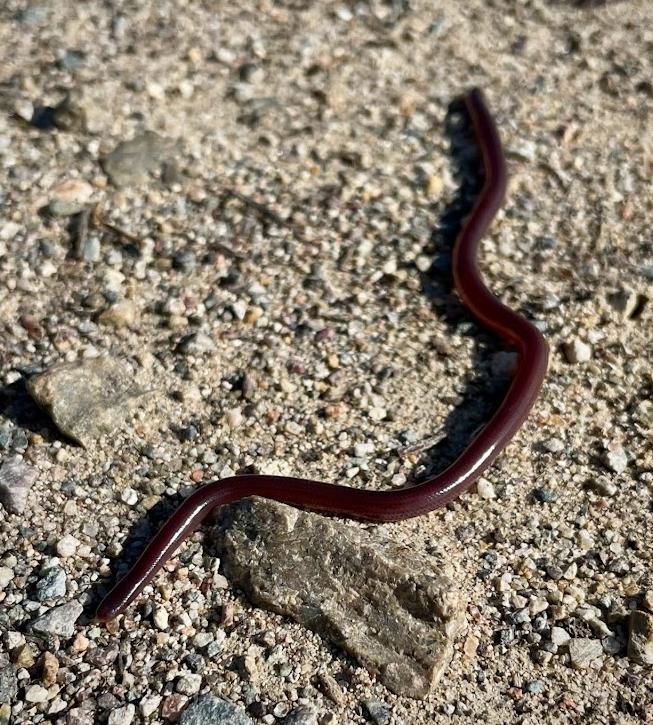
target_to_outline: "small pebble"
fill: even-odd
[[[375,699],[368,699],[363,704],[368,715],[375,725],[388,725],[390,722],[391,714],[389,709],[385,703]]]
[[[27,688],[25,695],[25,701],[33,703],[41,703],[47,701],[48,697],[48,690],[45,688],[37,684],[34,684]]]
[[[558,646],[563,646],[567,645],[571,638],[567,631],[561,627],[555,626],[551,628],[551,632],[550,637],[552,642]]]
[[[653,614],[638,610],[634,610],[631,614],[630,619],[628,650],[628,657],[635,662],[644,665],[653,665]]]
[[[160,606],[155,608],[153,616],[153,623],[159,630],[163,631],[168,628],[169,618],[168,612],[166,608]]]
[[[234,409],[227,410],[225,414],[225,421],[228,427],[233,430],[237,428],[242,424],[243,420],[242,411],[238,408],[232,408]]]
[[[0,467],[0,502],[9,513],[20,514],[26,509],[28,494],[38,475],[37,469],[25,463],[19,458],[5,460]]]
[[[36,582],[36,599],[41,602],[54,598],[64,596],[66,592],[66,581],[67,579],[65,570],[58,566],[52,566],[46,570],[43,576]]]
[[[588,638],[571,638],[568,643],[570,659],[572,667],[576,669],[584,669],[603,654],[603,648],[600,640]]]
[[[147,718],[157,711],[162,699],[161,695],[155,694],[143,696],[139,703],[139,711],[144,718]]]
[[[66,534],[56,543],[56,551],[58,556],[65,558],[73,556],[77,550],[80,542],[72,534]]]
[[[626,453],[623,449],[619,447],[605,452],[604,459],[608,468],[618,474],[624,472],[628,465],[628,457]]]
[[[178,679],[175,688],[176,691],[185,695],[191,696],[199,692],[202,682],[202,676],[199,674],[194,674],[190,673],[184,675]]]
[[[485,500],[488,500],[496,498],[496,493],[493,484],[488,480],[484,478],[480,478],[476,484],[476,489],[479,497]]]
[[[138,501],[138,493],[133,489],[127,486],[121,493],[120,497],[123,502],[130,506],[134,506]]]
[[[589,486],[601,495],[611,497],[617,493],[618,489],[617,485],[614,482],[603,476],[599,476],[588,481]]]
[[[4,566],[0,566],[0,590],[5,589],[15,576],[14,572],[11,568]]]
[[[129,705],[112,710],[107,721],[107,725],[130,725],[135,715],[135,705],[130,703]]]
[[[590,346],[583,342],[577,339],[575,339],[565,343],[563,347],[566,360],[572,364],[584,363],[590,360],[592,356],[592,351]]]

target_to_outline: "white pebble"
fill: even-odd
[[[138,493],[133,489],[127,486],[121,493],[121,500],[128,505],[132,506],[136,504],[138,500]]]
[[[624,472],[628,464],[628,458],[626,452],[621,448],[615,448],[617,449],[607,451],[605,455],[605,460],[608,467],[616,473],[620,473]]]
[[[237,428],[242,424],[243,418],[240,408],[232,408],[234,409],[227,410],[225,414],[225,420],[229,428],[233,430]]]
[[[61,557],[69,557],[75,554],[80,542],[75,537],[70,534],[66,534],[56,543],[56,552]]]
[[[169,621],[169,616],[167,610],[163,607],[157,607],[154,612],[153,617],[153,621],[156,627],[160,630],[167,630]]]
[[[139,709],[142,716],[146,718],[153,714],[158,708],[162,699],[161,695],[153,694],[142,698],[139,704]]]
[[[552,453],[558,453],[563,451],[565,446],[563,441],[557,438],[553,438],[548,440],[543,444],[546,450]]]
[[[240,300],[235,302],[231,305],[231,309],[234,315],[238,320],[242,321],[246,315],[247,309],[247,305],[244,301]]]
[[[476,487],[479,497],[485,500],[488,500],[496,498],[496,493],[493,484],[485,478],[480,478],[477,482]]]
[[[383,420],[387,417],[387,412],[384,408],[380,407],[374,407],[369,409],[368,413],[371,420],[378,422]]]
[[[569,363],[576,364],[586,362],[590,360],[592,356],[592,350],[590,346],[578,339],[575,339],[564,343],[564,351],[565,357]]]
[[[4,566],[0,566],[0,590],[4,589],[15,576],[13,570],[9,568]]]
[[[46,701],[48,697],[48,690],[40,685],[35,684],[28,687],[25,693],[25,701],[33,703],[41,703]]]
[[[191,696],[200,691],[202,680],[202,676],[199,674],[188,673],[180,677],[176,684],[176,691],[182,694]]]
[[[110,714],[107,721],[108,725],[130,725],[135,715],[135,706],[131,703],[123,707],[113,710]]]
[[[551,630],[551,641],[558,646],[564,646],[568,643],[571,638],[565,629],[561,627],[554,626]]]
[[[357,458],[365,458],[374,452],[375,447],[373,443],[367,442],[362,443],[357,443],[354,447],[354,456]]]

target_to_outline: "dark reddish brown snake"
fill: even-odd
[[[478,267],[477,254],[480,241],[503,202],[507,179],[505,159],[496,127],[479,90],[474,89],[464,96],[464,104],[472,123],[476,141],[482,154],[484,171],[484,185],[455,242],[452,259],[452,268],[455,287],[462,301],[482,325],[498,335],[518,353],[519,363],[505,398],[488,423],[448,468],[432,478],[411,488],[391,491],[370,491],[304,479],[263,475],[242,475],[208,483],[187,498],[150,542],[136,563],[101,602],[96,615],[98,620],[105,621],[115,617],[126,609],[188,535],[196,529],[216,507],[250,496],[261,496],[312,510],[370,521],[395,521],[421,515],[443,506],[466,490],[496,458],[522,424],[534,404],[547,370],[548,346],[540,331],[527,320],[500,302],[485,286]]]

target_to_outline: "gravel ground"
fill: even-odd
[[[0,512],[0,723],[84,723],[174,722],[191,698],[200,723],[211,692],[262,723],[606,722],[649,722],[653,711],[652,652],[629,642],[629,612],[653,613],[652,540],[653,451],[652,214],[653,7],[645,0],[581,6],[546,0],[239,3],[133,0],[78,3],[5,1],[0,10],[0,360],[0,456],[24,484],[25,508]],[[295,623],[254,607],[221,576],[209,529],[195,535],[124,618],[105,627],[89,622],[91,610],[121,560],[130,561],[180,498],[201,481],[242,471],[298,474],[375,489],[402,485],[446,464],[493,409],[505,385],[506,358],[499,345],[476,327],[448,288],[445,252],[470,191],[460,192],[467,156],[446,110],[453,97],[473,84],[485,89],[510,157],[509,202],[483,245],[483,268],[492,290],[539,324],[553,349],[550,371],[538,406],[511,445],[476,488],[442,511],[379,530],[449,563],[468,599],[468,628],[437,691],[423,702],[395,696],[335,647]],[[25,391],[25,380],[57,363],[104,354],[126,364],[146,395],[114,434],[80,446],[63,437]]]

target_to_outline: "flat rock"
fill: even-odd
[[[603,648],[600,640],[589,638],[571,638],[568,643],[570,659],[572,667],[576,669],[583,669],[589,666],[591,662],[600,657],[603,653]]]
[[[0,502],[8,512],[18,514],[22,513],[26,507],[28,494],[38,475],[38,469],[25,463],[19,457],[5,461],[0,468]]]
[[[50,610],[33,622],[31,626],[33,631],[41,634],[52,635],[57,635],[61,637],[70,637],[74,634],[76,621],[83,612],[83,607],[78,601],[74,600]]]
[[[46,371],[29,379],[27,386],[29,393],[40,406],[45,409],[61,432],[86,447],[105,434],[113,432],[123,421],[139,400],[146,392],[134,384],[132,371],[125,365],[107,356],[55,365]]]
[[[227,701],[209,694],[198,697],[192,701],[182,714],[179,721],[180,725],[205,725],[209,723],[213,725],[253,725],[253,722],[245,712]]]
[[[103,168],[113,184],[118,187],[123,187],[140,184],[146,181],[149,175],[161,168],[164,162],[174,157],[176,150],[176,143],[171,139],[163,137],[152,131],[147,131],[130,140],[120,143],[115,149],[102,159]]]
[[[420,698],[426,697],[445,671],[452,656],[454,639],[465,623],[465,601],[450,579],[439,573],[440,566],[431,558],[345,522],[296,509],[276,502],[253,497],[221,511],[217,535],[225,571],[233,583],[242,588],[254,603],[291,617],[328,638],[352,655],[396,694]]]
[[[639,610],[635,610],[631,613],[630,624],[630,630],[628,648],[628,655],[630,659],[640,664],[647,665],[653,665],[653,615]]]

